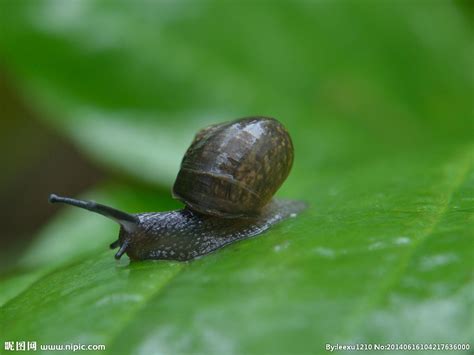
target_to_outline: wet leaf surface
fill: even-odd
[[[35,340],[41,343],[104,343],[111,354],[187,353],[220,354],[287,354],[324,352],[325,343],[472,342],[473,330],[474,192],[472,94],[472,32],[461,12],[451,3],[430,6],[385,3],[373,6],[350,3],[278,3],[270,8],[262,4],[198,3],[124,3],[39,1],[2,3],[0,41],[1,56],[46,122],[70,137],[85,154],[111,170],[132,177],[137,185],[120,183],[98,187],[85,196],[133,212],[178,208],[168,192],[183,153],[197,129],[207,124],[256,113],[279,117],[289,129],[295,143],[296,159],[293,172],[277,196],[308,201],[310,208],[299,216],[281,223],[260,237],[236,243],[206,257],[186,263],[158,261],[116,263],[107,247],[115,237],[118,228],[100,217],[65,208],[39,234],[37,240],[18,261],[16,269],[0,277],[1,340]]]

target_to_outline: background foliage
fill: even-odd
[[[260,114],[277,117],[289,128],[295,144],[296,162],[291,175],[278,196],[309,201],[310,209],[299,217],[282,223],[260,238],[244,241],[201,259],[186,263],[156,261],[115,263],[106,247],[115,237],[118,228],[100,217],[65,208],[40,231],[35,241],[0,279],[1,340],[35,340],[41,343],[104,343],[110,353],[300,354],[323,352],[325,343],[393,342],[472,343],[474,294],[472,277],[474,210],[473,127],[473,32],[470,9],[454,2],[213,2],[4,1],[0,5],[0,52],[3,64],[43,121],[73,142],[87,157],[108,171],[111,178],[83,195],[131,212],[179,208],[168,192],[184,152],[198,127],[242,116]]]

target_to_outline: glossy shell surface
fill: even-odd
[[[292,141],[285,127],[275,119],[264,117],[250,117],[208,127],[198,132],[183,158],[180,169],[173,188],[173,196],[182,201],[192,210],[208,215],[232,218],[257,216],[285,180],[291,170],[294,155]]]

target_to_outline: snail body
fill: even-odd
[[[103,215],[114,220],[120,224],[119,239],[111,244],[111,248],[120,247],[115,256],[118,260],[125,252],[133,260],[156,259],[164,259],[185,261],[207,254],[233,242],[258,235],[280,221],[296,214],[305,208],[305,203],[298,201],[278,200],[272,198],[290,172],[294,156],[291,138],[282,124],[273,118],[261,117],[250,117],[208,127],[198,132],[183,158],[179,172],[172,190],[173,197],[182,201],[186,207],[177,211],[130,214],[90,201],[85,201],[51,195],[50,202],[60,202],[86,209]]]

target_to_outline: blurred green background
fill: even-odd
[[[33,340],[43,343],[104,343],[110,353],[322,354],[326,343],[385,342],[469,343],[473,341],[474,179],[473,159],[474,105],[474,14],[471,2],[425,1],[234,1],[25,1],[1,0],[0,5],[0,153],[3,168],[0,180],[1,251],[0,296],[0,340]],[[293,137],[296,158],[292,173],[277,196],[309,201],[310,209],[294,220],[284,222],[260,238],[245,241],[190,263],[165,262],[115,263],[106,245],[115,239],[118,228],[100,217],[46,204],[49,192],[95,199],[131,212],[180,208],[169,192],[183,154],[196,131],[206,125],[251,115],[274,116],[285,124]]]

